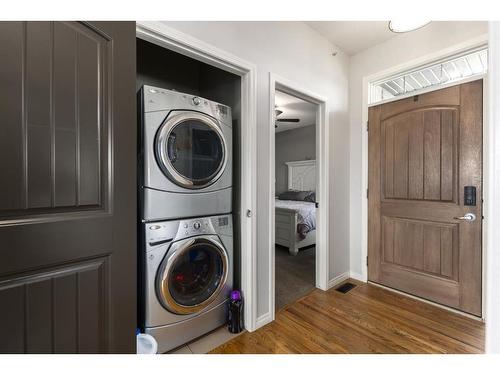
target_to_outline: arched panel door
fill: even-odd
[[[369,108],[369,257],[368,262],[369,280],[451,307],[476,315],[481,316],[482,241],[482,79]]]

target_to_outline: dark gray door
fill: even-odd
[[[70,353],[135,352],[136,296],[136,202],[135,22],[0,22],[0,174],[0,317],[3,338],[0,342],[0,353]]]

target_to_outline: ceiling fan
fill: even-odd
[[[295,123],[299,122],[301,120],[298,118],[278,118],[283,112],[283,111],[276,108],[275,109],[275,128],[279,127],[278,126],[276,123],[276,122]]]

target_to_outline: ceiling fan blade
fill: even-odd
[[[277,122],[291,122],[296,123],[300,121],[300,119],[296,118],[283,118],[279,119],[276,119]]]

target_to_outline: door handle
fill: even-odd
[[[471,222],[476,220],[476,215],[472,213],[468,213],[463,216],[455,217],[453,218],[459,220],[467,221]]]

